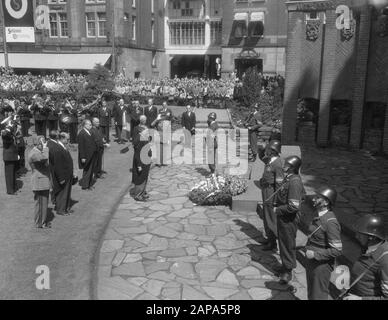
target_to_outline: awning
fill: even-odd
[[[265,15],[264,12],[253,12],[251,13],[251,17],[250,21],[254,22],[258,21],[262,21],[263,23]]]
[[[235,13],[234,18],[235,21],[247,21],[248,19],[248,13],[244,12],[245,13]]]
[[[44,69],[67,70],[90,70],[94,68],[96,64],[100,64],[105,65],[111,56],[111,54],[62,54],[40,53],[39,54],[33,53],[8,53],[9,65],[11,68],[24,69]],[[0,52],[0,66],[5,66],[4,54]]]

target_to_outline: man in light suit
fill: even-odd
[[[119,104],[114,106],[113,115],[114,119],[116,128],[117,144],[124,144],[125,142],[123,138],[122,140],[122,134],[125,121],[126,114],[127,112],[127,108],[125,105],[124,99],[120,99]]]
[[[79,154],[79,168],[83,170],[83,176],[80,183],[82,190],[86,190],[90,191],[93,190],[93,178],[95,166],[98,156],[98,150],[97,145],[91,131],[92,129],[92,124],[90,120],[85,120],[83,123],[83,128],[80,132],[78,136]]]
[[[49,151],[44,136],[39,136],[34,138],[33,143],[35,147],[30,152],[28,156],[28,162],[32,170],[32,178],[31,176],[32,189],[34,193],[35,205],[35,224],[38,229],[47,228],[51,228],[51,224],[47,219],[48,204],[50,185]]]

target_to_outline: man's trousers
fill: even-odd
[[[331,274],[333,272],[333,268],[334,262],[330,261],[321,262],[314,259],[306,261],[306,274],[307,282],[308,300],[328,300],[330,295],[329,290]]]
[[[93,186],[93,178],[96,164],[97,158],[97,153],[95,153],[92,158],[83,170],[83,176],[80,182],[80,186],[81,186],[83,190],[88,189]]]
[[[44,226],[47,222],[48,201],[49,197],[49,190],[45,190],[43,191],[34,191],[35,209],[35,223],[36,227],[40,228]]]
[[[15,193],[17,190],[16,175],[16,171],[18,167],[18,161],[4,161],[5,173],[5,177],[7,194],[11,195]]]
[[[60,214],[64,214],[70,209],[71,205],[71,199],[72,183],[72,179],[69,179],[63,187],[61,191],[57,193],[55,198],[57,213]]]
[[[279,244],[280,256],[284,269],[290,272],[296,268],[296,239],[297,231],[296,214],[293,214],[289,216],[277,216],[278,238]]]

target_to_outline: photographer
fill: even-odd
[[[9,117],[9,120],[4,122],[6,124],[6,128],[0,132],[1,134],[3,142],[3,158],[5,170],[6,189],[8,195],[16,195],[17,190],[16,179],[16,171],[18,167],[18,163],[20,159],[17,148],[15,139],[16,127],[12,120]]]

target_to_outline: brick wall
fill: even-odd
[[[357,33],[358,38],[357,41],[357,51],[354,81],[353,82],[353,101],[352,120],[350,140],[350,145],[355,148],[360,148],[362,143],[363,119],[363,115],[365,100],[366,77],[367,73],[369,49],[369,44],[371,25],[371,10],[365,7],[360,14],[359,29]]]

